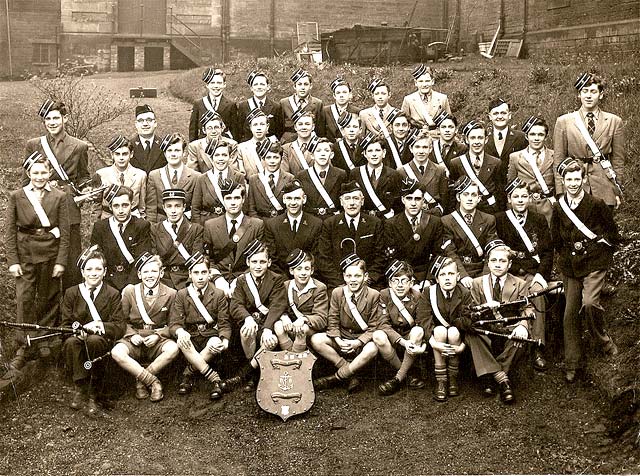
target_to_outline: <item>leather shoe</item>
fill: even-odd
[[[96,415],[98,412],[98,406],[96,401],[95,398],[90,396],[87,403],[87,412],[91,415]]]
[[[483,395],[486,397],[491,397],[495,395],[495,389],[494,385],[492,381],[488,381],[484,383],[483,391]]]
[[[441,402],[442,402],[446,401],[447,397],[447,382],[444,380],[438,380],[436,383],[436,388],[435,388],[433,397],[436,401]]]
[[[136,381],[136,391],[135,395],[137,399],[142,400],[147,399],[150,395],[148,390],[146,386],[141,382],[140,381]]]
[[[459,389],[457,384],[457,380],[455,377],[449,376],[448,389],[448,396],[450,397],[454,397],[459,396]]]
[[[422,389],[426,387],[426,382],[422,379],[421,378],[412,376],[413,377],[408,377],[407,382],[409,388],[414,389]]]
[[[187,374],[183,375],[177,392],[180,395],[186,395],[190,393],[192,389],[193,385],[193,380],[191,375],[185,375]]]
[[[534,358],[533,365],[534,369],[538,371],[546,371],[547,369],[547,364],[541,350],[537,349],[536,349],[534,354]]]
[[[84,393],[81,388],[76,387],[74,390],[70,404],[70,408],[76,410],[81,409],[84,403]]]
[[[333,387],[338,385],[340,381],[336,374],[334,374],[327,376],[323,377],[313,380],[313,385],[315,390],[325,390]]]
[[[160,381],[158,380],[157,380],[151,384],[150,401],[155,403],[161,401],[164,397],[163,393],[163,389]]]
[[[348,382],[347,389],[348,393],[355,393],[361,389],[361,384],[360,380],[356,377],[351,377]]]
[[[565,380],[569,383],[574,383],[576,379],[576,370],[567,370],[565,373]]]
[[[244,387],[243,386],[243,391],[249,393],[255,391],[256,385],[256,381],[254,378],[250,378],[246,383]]]
[[[223,392],[220,386],[220,382],[213,382],[212,389],[210,395],[210,400],[218,400],[222,398],[223,394]]]
[[[613,284],[609,283],[605,283],[602,288],[601,293],[602,296],[605,297],[612,296],[616,294],[617,293],[617,289]]]
[[[508,404],[512,404],[515,400],[515,396],[508,380],[500,383],[500,397],[503,403]]]
[[[379,385],[378,388],[379,394],[383,396],[389,396],[397,392],[401,385],[401,381],[395,377]]]
[[[242,382],[242,378],[239,376],[234,376],[222,382],[221,388],[225,393],[229,393],[235,388],[240,386]]]

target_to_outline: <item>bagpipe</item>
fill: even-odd
[[[36,324],[10,322],[6,321],[0,321],[0,326],[28,330],[51,332],[51,333],[36,337],[26,336],[26,342],[27,346],[31,346],[33,342],[47,339],[66,334],[79,335],[83,332],[87,334],[98,334],[94,331],[86,328],[77,321],[73,323],[71,327],[60,327],[44,326]]]
[[[70,181],[68,183],[71,190],[74,196],[73,199],[77,206],[86,201],[95,199],[103,192],[111,186],[109,185],[103,185],[100,177],[96,174],[94,176],[78,185],[77,185]],[[82,191],[87,187],[91,187],[91,189],[87,191]]]

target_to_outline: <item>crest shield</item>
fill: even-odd
[[[255,357],[260,366],[260,378],[256,392],[257,404],[265,411],[281,417],[284,421],[293,416],[307,412],[315,402],[315,393],[312,381],[312,371],[316,358],[309,350],[302,352],[280,351],[264,351]]]

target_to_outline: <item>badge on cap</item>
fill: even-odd
[[[147,251],[146,250],[143,254],[138,257],[134,264],[137,271],[141,272],[143,267],[150,261],[154,259],[155,257],[156,256]]]
[[[450,115],[445,110],[441,109],[439,112],[433,119],[434,124],[439,127],[444,121],[450,117]]]
[[[505,187],[505,191],[508,197],[512,192],[518,188],[526,187],[526,183],[519,178],[520,177],[516,177]]]
[[[208,110],[202,115],[201,115],[199,120],[202,127],[206,126],[208,123],[214,120],[218,120],[222,122],[223,122],[221,117],[217,112],[209,110]]]
[[[87,261],[89,260],[93,253],[94,253],[100,250],[97,244],[94,244],[83,251],[79,257],[76,264],[79,269],[83,270],[85,266]]]
[[[406,176],[401,183],[401,197],[412,194],[413,193],[420,188],[419,181],[413,178]]]
[[[224,78],[224,73],[221,69],[210,67],[209,67],[204,70],[202,78],[203,82],[207,83],[207,84],[211,83],[214,77],[218,75],[223,76]]]
[[[453,189],[456,194],[461,193],[474,183],[469,177],[465,175],[458,178],[458,179],[453,185]]]
[[[375,78],[368,84],[367,89],[372,93],[374,93],[376,89],[380,86],[384,84],[384,79],[380,78]]]
[[[200,263],[204,261],[204,256],[201,251],[196,251],[185,261],[185,265],[190,271],[195,266]]]
[[[310,76],[309,72],[301,68],[298,68],[290,77],[291,81],[294,83],[305,77],[310,77]]]
[[[295,268],[301,264],[308,259],[307,253],[300,249],[296,248],[290,253],[286,259],[287,266],[290,268]]]
[[[246,259],[250,259],[254,255],[267,249],[263,242],[255,238],[246,248],[243,253]]]
[[[481,125],[478,121],[474,120],[470,120],[470,121],[466,123],[462,130],[464,136],[468,136],[471,132],[474,129],[479,128],[482,126]]]
[[[28,172],[33,165],[38,161],[45,158],[44,157],[44,156],[37,151],[34,151],[24,160],[22,165],[24,169],[24,170]]]
[[[525,122],[522,126],[522,131],[527,135],[535,123],[539,121],[540,119],[539,117],[532,115]]]
[[[557,168],[558,174],[562,177],[563,177],[567,169],[568,168],[574,164],[580,165],[578,161],[574,158],[572,157],[568,157],[562,161],[558,166]]]
[[[38,115],[44,119],[51,110],[54,105],[55,105],[55,101],[52,100],[47,98],[41,106],[38,112]]]
[[[111,205],[117,194],[120,190],[121,186],[117,184],[112,184],[105,190],[103,198],[105,202]]]
[[[111,152],[115,152],[118,149],[122,147],[128,146],[129,141],[126,137],[121,134],[117,134],[119,135],[115,136],[107,146],[107,147]]]
[[[162,191],[162,200],[164,201],[173,199],[177,199],[181,200],[186,201],[186,194],[185,190],[175,188],[177,189],[166,189]]]
[[[341,260],[340,265],[342,271],[345,272],[348,267],[362,260],[361,259],[358,255],[354,254],[356,253],[351,253]]]
[[[405,266],[405,263],[401,261],[396,259],[389,265],[385,271],[385,277],[389,280],[401,269]]]
[[[449,258],[445,256],[439,255],[435,257],[430,268],[430,273],[433,277],[437,278],[439,273],[446,264],[453,262],[454,261]]]
[[[417,80],[422,76],[427,73],[430,73],[430,68],[423,64],[419,64],[413,69],[412,73],[413,79]]]
[[[354,181],[352,181],[341,184],[340,191],[340,196],[357,191],[361,191],[361,187],[359,186],[358,182]]]
[[[488,256],[492,250],[496,248],[506,246],[505,242],[501,239],[493,239],[486,244],[484,250],[486,255]]]
[[[224,197],[232,193],[236,188],[240,187],[240,183],[228,178],[224,178],[220,184],[221,195]]]
[[[489,106],[489,111],[501,106],[501,105],[505,104],[509,105],[509,103],[505,100],[499,97],[490,101]]]
[[[579,91],[580,91],[592,81],[593,75],[589,73],[585,72],[579,76],[574,85],[575,89]]]

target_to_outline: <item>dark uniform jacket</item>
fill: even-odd
[[[106,283],[103,283],[99,292],[95,297],[94,304],[100,316],[104,326],[106,339],[114,341],[121,338],[124,334],[126,327],[126,319],[122,309],[120,293]],[[76,321],[83,325],[94,322],[86,302],[80,293],[79,285],[75,285],[65,291],[61,310],[62,320],[61,326],[66,327],[70,327]]]
[[[436,300],[438,309],[442,317],[448,325],[447,327],[452,326],[464,331],[469,329],[471,325],[470,312],[470,307],[473,303],[471,292],[461,284],[457,284],[453,291],[450,299],[446,299],[439,285],[436,285]],[[427,341],[432,334],[435,327],[445,325],[436,316],[431,305],[430,294],[430,289],[426,289],[421,295],[417,307],[417,319],[424,323],[425,335]]]
[[[388,327],[388,323],[382,313],[382,309],[380,305],[380,297],[379,292],[365,285],[356,299],[356,306],[365,323],[367,323],[367,329],[363,330],[354,318],[348,305],[344,292],[344,286],[337,287],[332,292],[329,310],[327,332],[327,336],[334,338],[339,337],[344,339],[353,340],[357,339],[366,344],[372,340],[373,332],[378,329],[382,329]]]
[[[204,104],[203,98],[199,98],[193,106],[189,126],[189,142],[205,137],[200,121],[201,116],[208,110]],[[236,106],[234,102],[230,100],[223,94],[220,99],[218,107],[216,111],[221,117],[227,128],[232,134],[235,129],[236,119]],[[210,99],[213,105],[213,100]]]
[[[162,223],[151,224],[151,231],[152,249],[155,254],[159,255],[165,268],[165,274],[162,280],[165,284],[169,285],[175,289],[184,287],[188,278],[188,270],[185,264],[186,260],[180,253],[177,247]],[[177,241],[182,244],[190,255],[197,251],[203,251],[203,241],[204,229],[201,225],[190,222],[184,217],[177,233]]]
[[[205,289],[205,293],[201,300],[213,320],[212,324],[207,323],[206,319],[201,315],[189,293],[187,288],[180,289],[176,295],[174,304],[172,308],[169,320],[169,330],[172,337],[177,338],[176,331],[181,328],[193,335],[198,335],[204,337],[210,337],[217,336],[223,338],[230,339],[232,331],[229,316],[229,308],[227,299],[223,292],[215,287],[212,283],[209,283]]]
[[[342,184],[346,181],[347,175],[345,171],[339,168],[330,165],[325,178],[324,187],[335,207],[330,208],[319,192],[311,178],[309,170],[301,171],[296,177],[300,182],[307,197],[306,203],[304,206],[304,210],[324,220],[340,209],[340,189]]]
[[[156,134],[154,136],[151,148],[148,152],[144,150],[144,145],[141,141],[139,135],[136,135],[130,139],[134,145],[133,154],[130,163],[133,166],[146,172],[148,178],[150,171],[164,167],[167,163],[164,153],[160,148],[161,139]]]
[[[315,256],[317,251],[317,244],[322,228],[322,222],[319,218],[304,212],[297,218],[298,222],[297,232],[292,232],[287,213],[265,220],[264,241],[270,251],[270,256],[273,262],[273,270],[288,276],[287,257],[291,251],[297,248],[312,254]]]
[[[398,211],[402,208],[399,199],[402,178],[399,172],[387,166],[383,166],[374,189],[379,199],[387,211],[390,210]],[[358,182],[365,198],[363,209],[365,213],[373,211],[379,218],[385,214],[380,212],[375,206],[364,184],[360,170],[364,167],[365,173],[368,173],[367,165],[364,165],[351,171],[349,175],[349,181],[354,180]]]
[[[248,122],[245,120],[251,111],[248,99],[246,99],[237,103],[236,129],[233,133],[235,139],[239,142],[247,141],[253,137]],[[268,137],[273,135],[277,137],[281,137],[283,128],[282,123],[282,115],[281,108],[279,103],[267,97],[261,109],[267,115],[269,122]]]
[[[367,163],[363,155],[363,152],[358,142],[351,148],[343,138],[338,138],[334,144],[334,156],[332,160],[332,164],[348,173],[352,170],[347,164],[346,162],[341,144],[344,144],[344,147],[348,154],[350,160],[356,168]]]
[[[223,215],[226,211],[224,205],[219,199],[208,175],[205,173],[197,177],[193,191],[191,206],[192,210],[191,221],[203,225],[207,219]],[[242,173],[235,169],[228,169],[226,177],[239,183],[246,183],[245,177]]]
[[[241,327],[246,317],[252,314],[260,327],[264,328],[268,328],[272,330],[275,323],[284,313],[288,307],[288,303],[284,286],[284,277],[268,269],[262,277],[262,281],[258,288],[258,294],[260,298],[261,304],[268,308],[268,313],[265,315],[258,310],[253,295],[250,291],[246,279],[246,272],[238,277],[236,286],[231,298],[230,305],[231,318]],[[257,318],[254,313],[260,314]]]
[[[269,198],[266,192],[265,186],[260,179],[258,174],[254,174],[248,178],[247,215],[254,217],[268,218],[273,217],[282,212],[276,209]],[[283,189],[286,184],[294,180],[294,176],[280,169],[273,193],[275,197],[284,211],[283,199],[282,201]],[[265,171],[265,177],[268,183],[269,172]]]
[[[502,165],[501,161],[485,152],[481,168],[477,175],[480,181],[488,191],[496,200],[496,205],[489,205],[485,197],[478,206],[478,209],[488,213],[494,213],[498,210],[504,210],[504,181],[501,177],[500,172]],[[460,157],[451,160],[450,177],[451,184],[455,182],[460,176],[467,176]],[[506,167],[504,176],[506,177]]]
[[[417,307],[420,297],[420,292],[412,288],[405,298],[400,299],[402,303],[415,321],[411,325],[402,315],[399,309],[394,303],[391,297],[391,291],[388,287],[380,291],[380,304],[382,309],[382,313],[386,318],[387,325],[384,329],[391,343],[395,344],[402,338],[407,338],[410,331],[414,326],[424,327],[425,322],[417,320]]]
[[[279,106],[280,105],[282,129],[281,142],[285,143],[294,140],[297,136],[294,127],[292,116],[295,111],[292,107],[290,99],[293,96],[288,96],[280,100]],[[306,102],[305,109],[306,109],[312,112],[315,118],[315,129],[316,133],[324,128],[322,111],[323,105],[321,100],[312,96],[308,96],[305,98]]]
[[[332,105],[323,106],[322,111],[322,115],[321,128],[317,128],[319,137],[324,137],[333,142],[337,139],[343,137],[333,115],[332,108],[336,104],[330,104]],[[355,106],[351,104],[348,104],[345,111],[353,114],[358,115],[360,110]]]
[[[312,277],[309,284],[313,283],[307,291],[299,295],[294,289],[292,293],[293,302],[300,313],[304,315],[305,321],[314,331],[321,331],[325,329],[327,325],[329,302],[326,285]],[[287,293],[288,307],[286,312],[292,321],[296,321],[297,317],[293,311],[288,296],[288,287],[293,280],[289,280],[284,283],[285,291]]]
[[[163,169],[156,169],[150,173],[147,184],[146,201],[146,216],[149,221],[153,223],[160,222],[166,219],[163,207],[162,192],[166,189],[162,179],[161,174]],[[181,174],[176,185],[171,184],[171,188],[178,188],[186,191],[186,202],[185,204],[187,212],[191,207],[192,197],[196,182],[201,173],[183,165]],[[171,172],[167,171],[169,182],[172,179]]]
[[[465,144],[461,143],[454,139],[454,140],[451,146],[447,151],[447,152],[442,158],[447,169],[450,170],[451,164],[452,159],[461,155],[467,152],[468,148]],[[434,163],[439,164],[436,157],[435,153],[433,149],[428,158]],[[434,140],[433,147],[440,146],[440,140],[436,143]]]
[[[511,153],[524,149],[528,146],[528,142],[526,136],[523,132],[517,130],[513,130],[508,126],[504,142],[504,146],[501,154],[498,154],[495,143],[493,131],[489,130],[488,133],[488,139],[485,148],[485,154],[487,154],[500,159],[501,163],[499,169],[499,178],[501,182],[506,184],[506,180],[509,162],[509,157]]]
[[[446,209],[448,201],[448,181],[445,170],[443,167],[427,161],[423,174],[420,173],[418,165],[413,160],[398,171],[403,179],[409,176],[405,167],[409,167],[417,179],[425,188],[429,194],[441,207],[429,203],[425,198],[425,201],[430,213],[435,214],[438,216],[443,216],[443,210]]]
[[[399,157],[402,164],[405,164],[411,161],[413,157],[410,146],[405,143],[407,138],[403,141],[402,150],[400,150],[400,142],[392,133],[387,141],[386,139],[383,144],[386,151],[385,156],[383,160],[383,164],[393,169],[397,169],[395,158],[392,151],[392,147],[389,141],[390,141],[398,152]]]
[[[145,290],[142,282],[134,285],[130,284],[125,287],[122,292],[122,306],[124,315],[127,322],[127,327],[124,335],[125,337],[137,334],[146,337],[155,333],[162,337],[169,338],[168,327],[169,317],[176,295],[176,290],[161,283],[158,285],[157,294],[151,304],[147,300],[144,295]],[[143,304],[148,316],[154,323],[152,329],[145,329],[146,324],[142,317],[137,303],[136,294],[136,288],[141,288]]]

